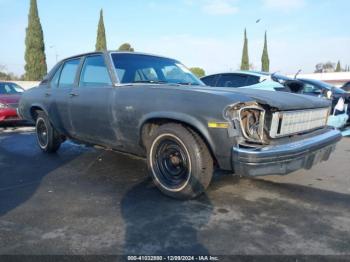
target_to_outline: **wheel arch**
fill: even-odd
[[[30,117],[31,117],[33,121],[35,121],[37,116],[37,111],[42,111],[46,113],[48,115],[47,111],[46,111],[42,105],[37,104],[33,104],[30,108],[29,113],[30,113]]]
[[[209,132],[207,127],[200,121],[194,117],[186,114],[169,112],[161,112],[159,113],[153,113],[146,116],[140,121],[139,130],[139,143],[144,149],[147,138],[155,129],[161,125],[169,123],[176,123],[181,124],[190,128],[198,134],[202,138],[204,142],[207,146],[209,151],[213,158],[215,163],[219,163],[216,159],[215,150],[215,145]]]

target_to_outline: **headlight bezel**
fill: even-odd
[[[242,103],[239,103],[228,106],[224,111],[224,118],[228,120],[232,123],[234,128],[237,128],[237,124],[238,125],[244,140],[249,143],[260,144],[260,145],[264,144],[268,144],[266,140],[265,131],[266,110],[261,106],[257,103],[248,103],[250,104]],[[248,114],[252,114],[255,113],[255,118],[258,114],[258,119],[256,119],[258,124],[256,129],[257,133],[256,135],[249,134],[250,127],[246,125],[250,124],[243,119]]]
[[[265,110],[258,106],[254,105],[252,106],[248,106],[244,107],[239,110],[239,116],[242,133],[245,139],[249,141],[249,142],[258,143],[264,143],[264,137],[265,115]],[[248,120],[248,117],[252,117],[257,118],[253,124],[258,126],[257,127],[256,134],[249,134],[251,129],[252,129],[251,124]],[[243,113],[245,112],[249,115],[245,116],[247,117],[247,121],[245,123],[243,117]]]

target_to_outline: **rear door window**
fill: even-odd
[[[60,76],[59,81],[59,87],[62,88],[66,88],[73,87],[74,85],[77,72],[80,62],[80,58],[76,58],[78,59],[73,59],[66,62],[65,63],[63,66]]]

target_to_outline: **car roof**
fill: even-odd
[[[96,51],[84,53],[79,54],[62,59],[59,63],[68,60],[81,57],[83,56],[87,56],[99,54],[105,54],[107,55],[117,53],[124,54],[137,55],[141,55],[157,57],[162,58],[171,59],[177,61],[176,59],[171,58],[159,55],[147,53],[141,52],[122,51],[113,50],[110,50],[106,51]]]

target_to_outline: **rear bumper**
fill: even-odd
[[[254,149],[234,147],[232,150],[232,160],[235,172],[235,174],[243,176],[253,176],[276,175],[284,175],[302,168],[309,169],[315,164],[319,162],[328,160],[330,154],[334,151],[336,144],[342,137],[340,132],[332,129],[322,134],[317,135],[300,141],[284,144],[272,146],[267,146],[260,149]]]

